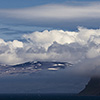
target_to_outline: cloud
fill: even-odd
[[[12,25],[8,24],[10,25],[0,24],[0,38],[4,39],[5,41],[12,40],[16,39],[21,40],[21,38],[23,34],[27,34],[37,31],[42,31],[46,29],[50,30],[53,28],[45,27],[41,27],[30,25],[18,25],[14,24]]]
[[[100,57],[100,36],[100,29],[89,29],[80,27],[79,26],[78,31],[72,31],[54,30],[50,30],[52,31],[45,30],[42,32],[34,32],[30,34],[24,34],[23,37],[25,41],[24,42],[16,40],[10,41],[5,42],[3,39],[0,39],[0,63],[11,64],[16,64],[28,61],[38,60],[49,61],[65,61],[73,63],[77,63],[85,61],[83,60],[86,59],[96,59]]]
[[[95,3],[88,3],[84,5],[80,6],[82,5],[78,6],[80,5],[71,5],[55,4],[51,4],[39,6],[29,8],[17,9],[1,9],[0,12],[0,17],[13,18],[28,20],[42,20],[40,21],[44,20],[43,21],[50,19],[53,20],[57,19],[55,20],[63,20],[76,19],[74,20],[78,19],[78,20],[82,18],[82,19],[85,18],[83,19],[90,18],[100,18],[100,6],[99,2]]]
[[[73,32],[71,32],[60,30],[52,30],[50,31],[46,30],[42,32],[34,32],[31,34],[26,35],[28,34],[22,36],[24,37],[24,38],[31,43],[34,43],[35,45],[39,45],[44,47],[46,50],[48,47],[49,46],[55,41],[60,44],[69,43],[67,44],[74,42],[75,40],[75,36],[76,38],[77,33]]]

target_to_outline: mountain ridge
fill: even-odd
[[[5,66],[1,65],[0,68],[0,74],[13,74],[18,73],[16,74],[21,73],[35,73],[33,72],[44,70],[44,69],[50,71],[57,71],[61,69],[65,69],[66,67],[70,67],[73,65],[71,63],[65,62],[58,62],[54,61],[56,62],[52,61],[51,62],[49,61],[29,61],[31,62],[27,62],[15,65],[7,65]]]
[[[94,78],[93,76],[85,87],[78,95],[87,96],[100,96],[100,76],[95,76]]]

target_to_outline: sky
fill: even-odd
[[[68,61],[74,63],[78,62],[81,57],[81,59],[85,58],[94,57],[99,54],[99,47],[94,47],[96,46],[94,44],[98,45],[99,43],[99,36],[100,16],[100,3],[98,0],[92,1],[94,0],[42,0],[44,1],[36,0],[16,0],[8,0],[0,0],[0,28],[1,48],[1,57],[5,57],[3,58],[5,59],[7,55],[10,58],[7,60],[2,62],[3,59],[1,59],[1,63],[13,64],[24,62],[28,60],[34,60],[38,59],[40,60],[39,56],[42,55],[45,57],[41,60],[61,60]],[[66,55],[64,54],[65,52],[67,56],[69,56],[66,60],[64,56],[64,59],[62,59],[62,55]],[[93,50],[96,51],[95,55],[91,55],[89,51],[93,52]],[[21,54],[17,51],[23,52],[21,51],[24,51],[22,57],[18,56]],[[34,56],[34,58],[30,57],[31,52]],[[75,59],[75,53],[79,55]],[[23,55],[27,55],[27,59],[23,56]],[[63,46],[63,50],[59,49]],[[16,58],[15,61],[13,61],[13,58]],[[79,47],[80,45],[81,49],[79,49],[78,45]],[[79,51],[76,53],[77,49]],[[62,52],[61,56],[59,54]],[[55,50],[52,49],[55,47]],[[98,48],[98,52],[96,49]],[[11,54],[7,53],[10,52]],[[9,49],[4,49],[7,48]],[[73,49],[75,48],[76,50]]]
[[[49,30],[56,29],[60,30],[59,29],[66,31],[67,30],[71,31],[75,31],[79,29],[76,27],[80,26],[85,27],[91,29],[98,29],[100,25],[100,20],[99,3],[100,5],[99,0],[41,0],[19,0],[0,0],[0,23],[1,33],[0,37],[6,41],[8,40],[12,40],[15,38],[19,40],[20,40],[20,37],[25,33],[31,33],[35,31],[42,31],[46,29]]]
[[[94,59],[99,56],[99,49],[100,51],[99,45],[100,41],[99,39],[100,35],[99,30],[100,32],[99,26],[100,28],[100,2],[97,0],[52,0],[42,0],[44,1],[36,0],[16,0],[8,0],[0,0],[0,45],[0,63],[11,64],[16,64],[32,60],[47,60],[54,61],[52,60],[61,61],[67,61],[72,63],[76,63],[81,61],[81,60],[93,58]],[[39,57],[42,56],[42,58]],[[95,52],[94,54],[92,53]],[[75,56],[78,55],[77,57]],[[68,56],[67,58],[65,57]]]
[[[30,7],[42,5],[49,4],[62,4],[67,3],[80,2],[89,2],[87,1],[91,2],[94,1],[95,2],[100,0],[41,0],[43,1],[39,0],[0,0],[0,8],[4,8],[2,9],[9,8],[21,8]]]
[[[100,65],[99,61],[100,57],[100,1],[98,0],[0,0],[0,63],[3,64],[13,65],[26,62],[29,61],[37,60],[48,61],[63,61],[72,63],[77,65],[78,66],[74,68],[76,74],[77,73],[87,75],[96,69]]]
[[[3,24],[11,24],[16,25],[14,24],[28,25],[43,27],[47,27],[66,30],[77,30],[77,26],[83,26],[89,28],[99,28],[99,12],[97,12],[97,9],[99,9],[99,0],[41,0],[21,0],[22,1],[18,0],[0,0],[0,23]],[[80,12],[79,10],[80,8]]]
[[[100,2],[97,0],[52,0],[42,0],[44,1],[36,0],[16,0],[8,0],[0,0],[0,45],[0,63],[11,64],[16,64],[32,60],[47,60],[54,61],[52,60],[61,61],[67,61],[73,63],[77,63],[85,59],[94,59],[99,56],[100,48],[99,43],[100,31],[99,26],[100,28]],[[39,57],[42,56],[42,58]]]

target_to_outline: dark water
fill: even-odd
[[[65,94],[0,94],[0,100],[100,100],[100,96],[80,96]]]

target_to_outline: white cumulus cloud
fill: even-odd
[[[28,61],[39,60],[56,61],[65,61],[73,63],[76,63],[84,60],[85,59],[95,59],[100,57],[100,36],[100,29],[89,29],[80,27],[79,26],[78,31],[72,31],[54,30],[50,30],[52,31],[45,30],[42,32],[34,32],[30,34],[24,34],[23,37],[26,41],[27,42],[17,41],[19,40],[7,41],[7,42],[2,39],[0,39],[0,63],[11,64],[15,64],[24,62]]]

